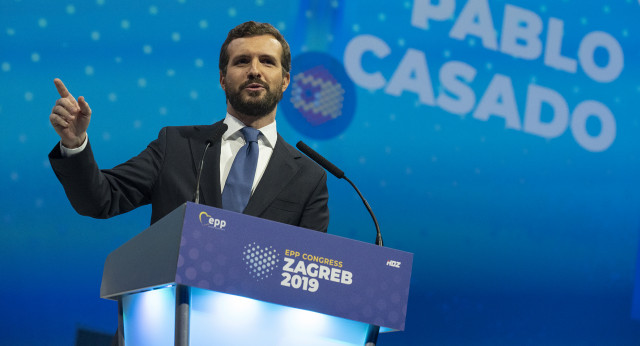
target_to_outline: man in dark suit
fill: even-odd
[[[276,130],[275,118],[277,105],[289,84],[291,59],[289,46],[277,29],[266,23],[246,22],[231,30],[221,49],[220,58],[220,83],[227,97],[227,114],[224,120],[211,125],[162,128],[158,137],[139,155],[109,170],[99,170],[93,156],[86,131],[91,117],[91,110],[84,97],[74,98],[59,78],[54,81],[60,95],[49,119],[62,140],[49,154],[51,164],[73,207],[81,214],[99,218],[105,218],[124,213],[144,204],[152,203],[151,224],[186,201],[191,201],[195,192],[197,171],[208,140],[214,140],[205,157],[201,185],[202,203],[221,208],[227,208],[224,202],[234,189],[234,167],[237,154],[253,144],[259,149],[247,196],[248,200],[238,211],[254,216],[326,232],[329,220],[326,172],[283,140]],[[245,126],[257,133],[257,145],[244,138]],[[229,127],[220,138],[212,138],[223,123]]]

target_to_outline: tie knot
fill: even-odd
[[[257,142],[260,131],[251,127],[243,127],[241,130],[246,142]]]

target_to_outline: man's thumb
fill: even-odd
[[[88,104],[83,96],[80,96],[77,101],[80,108],[80,111],[86,116],[90,116],[91,114],[91,110]]]

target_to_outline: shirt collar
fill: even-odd
[[[239,135],[239,131],[246,126],[242,122],[227,112],[226,116],[223,122],[228,126],[227,131],[223,134],[222,138],[225,140],[229,140],[229,139]],[[263,144],[272,148],[274,148],[277,140],[277,134],[276,121],[274,120],[273,122],[259,129],[262,134],[258,137],[263,139]]]

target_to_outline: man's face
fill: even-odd
[[[230,113],[236,112],[247,116],[259,118],[268,115],[275,116],[275,109],[289,83],[289,74],[287,73],[283,76],[281,61],[282,48],[279,42],[271,35],[256,36],[234,39],[228,46],[229,59],[226,75],[220,77],[220,83],[224,90],[230,107]]]

